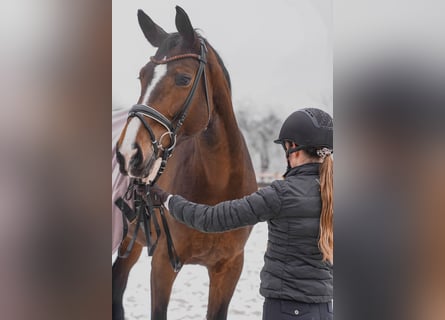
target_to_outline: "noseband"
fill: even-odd
[[[191,53],[173,56],[162,60],[158,60],[153,57],[149,57],[152,63],[159,65],[182,59],[193,58],[199,60],[199,65],[192,87],[181,108],[179,113],[171,121],[157,110],[150,106],[143,104],[137,104],[132,107],[129,112],[128,119],[138,117],[149,134],[151,141],[155,160],[161,150],[162,154],[162,161],[155,178],[150,183],[151,186],[156,182],[163,172],[165,168],[168,159],[172,154],[176,144],[177,133],[183,124],[195,93],[202,75],[204,78],[204,84],[207,107],[208,115],[210,121],[210,109],[209,98],[205,68],[207,61],[207,49],[203,39],[199,37],[200,43],[200,55]],[[157,141],[152,129],[144,117],[148,117],[162,125],[167,131]],[[164,148],[161,142],[167,134],[170,138],[170,143],[168,147]]]

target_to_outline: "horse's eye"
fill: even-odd
[[[175,78],[175,81],[176,85],[181,86],[186,86],[190,83],[191,79],[191,76],[184,74],[177,74]]]

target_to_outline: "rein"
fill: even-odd
[[[161,232],[159,223],[153,209],[159,209],[160,215],[166,236],[169,259],[174,271],[177,272],[181,269],[182,264],[176,252],[166,218],[164,209],[162,205],[154,205],[150,196],[150,188],[157,181],[164,171],[168,160],[171,156],[176,145],[177,137],[177,133],[182,126],[184,122],[201,78],[203,75],[207,109],[209,118],[208,123],[210,122],[210,107],[205,66],[207,62],[207,50],[204,40],[200,37],[200,55],[192,53],[188,53],[174,56],[161,60],[150,57],[151,62],[158,64],[166,64],[170,62],[182,59],[189,58],[197,59],[200,63],[193,83],[190,91],[184,102],[180,111],[176,117],[171,121],[157,110],[150,106],[143,104],[137,104],[132,107],[129,112],[128,119],[138,117],[147,131],[151,140],[154,156],[157,157],[161,151],[161,163],[155,178],[147,184],[140,179],[131,179],[130,184],[124,196],[117,199],[115,203],[121,210],[123,214],[124,230],[124,238],[126,237],[128,230],[127,220],[136,224],[131,240],[125,252],[121,254],[119,249],[119,258],[127,258],[134,246],[141,225],[144,230],[148,255],[151,256],[156,248]],[[157,141],[151,126],[145,121],[147,117],[161,124],[166,130]],[[161,142],[165,135],[170,135],[170,143],[168,147],[164,148]],[[150,224],[152,220],[156,234],[156,240],[153,242]],[[127,201],[133,199],[134,203],[134,212],[123,199],[124,197]]]
[[[166,236],[168,255],[174,272],[179,272],[182,266],[180,259],[175,249],[164,210],[162,204],[158,205],[154,205],[151,199],[149,186],[141,181],[132,179],[124,197],[126,201],[133,199],[135,210],[133,211],[124,200],[122,197],[116,200],[116,204],[121,210],[123,214],[124,232],[123,238],[127,236],[128,229],[127,218],[130,224],[136,223],[134,231],[129,244],[123,254],[119,249],[118,256],[121,258],[127,258],[134,246],[141,225],[144,230],[148,256],[152,256],[157,246],[161,231],[159,223],[154,210],[158,208]],[[153,240],[150,224],[152,220],[156,234],[156,238],[153,242]]]

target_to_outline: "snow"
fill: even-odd
[[[254,227],[245,248],[245,261],[243,271],[234,293],[229,309],[228,319],[243,320],[261,319],[262,315],[263,298],[259,293],[260,278],[259,274],[264,262],[263,258],[267,243],[267,223],[260,223]],[[174,284],[168,310],[168,319],[205,319],[207,305],[209,281],[206,268],[201,266],[193,265],[186,265],[181,270]],[[137,319],[141,320],[150,319],[150,274],[151,262],[144,249],[139,260],[132,269],[124,297],[124,306],[127,320]]]

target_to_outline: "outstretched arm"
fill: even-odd
[[[191,227],[203,232],[221,232],[242,227],[249,225],[253,225],[261,221],[267,220],[275,216],[279,213],[281,205],[281,201],[274,186],[269,186],[241,199],[225,201],[213,206],[194,203],[189,201],[178,195],[170,196],[166,202],[169,211],[176,219]]]

